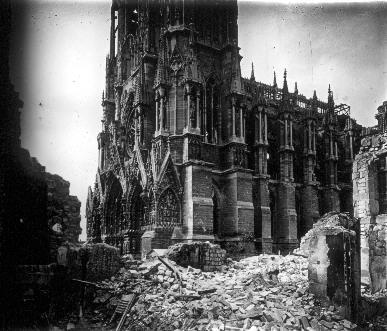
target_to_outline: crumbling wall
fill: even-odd
[[[83,260],[84,266],[87,270],[84,270],[87,280],[94,281],[98,281],[106,279],[112,277],[119,270],[121,266],[121,262],[119,250],[112,246],[102,243],[95,244],[88,244],[83,246],[80,251],[81,257]]]
[[[48,214],[50,234],[50,250],[51,260],[55,260],[57,253],[59,247],[68,243],[77,243],[82,230],[80,226],[81,217],[80,214],[80,208],[81,204],[77,197],[70,195],[69,189],[70,183],[58,175],[47,173],[45,173],[45,177],[48,189],[47,193],[48,199],[47,214]]]
[[[211,271],[220,270],[225,261],[226,251],[220,248],[220,246],[209,242],[195,242],[191,243],[179,243],[169,247],[166,256],[171,260],[182,266],[186,267],[190,266],[195,268],[199,268],[205,271]]]
[[[95,281],[103,280],[111,277],[121,268],[121,260],[118,248],[102,243],[98,243],[96,244],[90,244],[82,245],[69,244],[63,245],[58,248],[57,260],[57,264],[67,268],[69,275],[73,278]]]
[[[338,213],[332,212],[324,215],[313,227],[306,235],[300,248],[300,252],[308,256],[308,271],[309,289],[313,293],[325,303],[330,305],[332,304],[347,318],[356,319],[360,297],[360,259],[359,228],[357,220],[345,213]]]
[[[368,230],[368,238],[369,260],[369,270],[371,290],[374,292],[386,289],[387,287],[387,279],[386,275],[387,271],[386,269],[387,261],[386,247],[387,229],[387,215],[383,214],[384,215],[378,215],[376,218],[375,224],[370,224]]]
[[[354,216],[360,218],[361,264],[361,279],[362,283],[370,285],[372,291],[382,290],[387,288],[387,279],[386,272],[387,266],[385,232],[385,228],[387,223],[386,204],[386,179],[387,133],[364,138],[361,143],[361,148],[354,161],[352,178],[353,184]]]

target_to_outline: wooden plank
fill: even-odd
[[[97,288],[102,289],[109,290],[110,288],[102,286],[96,283],[91,282],[77,279],[72,279],[72,281],[78,282],[84,284],[96,287]]]
[[[175,269],[172,265],[162,258],[163,257],[158,256],[158,259],[171,271],[172,271],[178,281],[180,285],[179,290],[181,294],[182,282],[182,278],[178,270]]]
[[[129,300],[126,308],[116,329],[116,331],[120,331],[122,327],[123,326],[126,319],[128,313],[133,306],[135,302],[136,298],[137,300],[137,295],[135,294],[131,294],[131,300]]]

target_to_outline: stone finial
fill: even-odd
[[[283,84],[282,99],[284,100],[289,98],[289,92],[287,82],[287,72],[285,68],[284,75],[284,80]]]
[[[333,92],[332,92],[330,84],[329,83],[328,92],[328,110],[333,111],[334,107]]]
[[[251,64],[252,68],[251,71],[251,75],[250,80],[251,80],[255,81],[254,66],[253,61]]]
[[[276,72],[274,71],[273,86],[273,87],[277,87],[276,76]]]

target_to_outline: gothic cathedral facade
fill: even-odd
[[[238,5],[236,0],[191,1],[177,0],[113,0],[111,10],[110,54],[106,57],[106,88],[102,97],[103,116],[102,129],[98,136],[99,162],[94,187],[89,189],[86,209],[88,241],[105,242],[120,248],[122,253],[145,254],[153,248],[164,248],[176,242],[204,240],[212,241],[233,252],[286,252],[296,247],[301,237],[322,214],[331,211],[353,211],[351,174],[353,157],[359,148],[361,127],[350,116],[349,105],[334,105],[333,93],[329,87],[327,103],[318,99],[315,92],[311,99],[299,94],[296,86],[290,93],[285,70],[282,87],[277,86],[275,74],[273,84],[266,84],[256,81],[253,67],[250,78],[242,78],[238,42]]]

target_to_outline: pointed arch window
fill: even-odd
[[[158,205],[158,222],[161,226],[166,227],[170,227],[175,226],[180,224],[180,210],[177,198],[175,194],[171,188],[167,188],[162,194],[159,200]]]
[[[207,82],[206,86],[206,90],[205,99],[206,103],[205,112],[206,110],[205,119],[205,134],[207,142],[212,144],[217,143],[218,139],[219,129],[218,125],[219,107],[219,86],[216,82],[214,77],[211,77]]]
[[[106,218],[104,231],[106,235],[111,235],[118,234],[121,229],[123,219],[122,198],[122,188],[117,178],[114,179],[109,192],[106,205],[106,212],[105,216]]]

